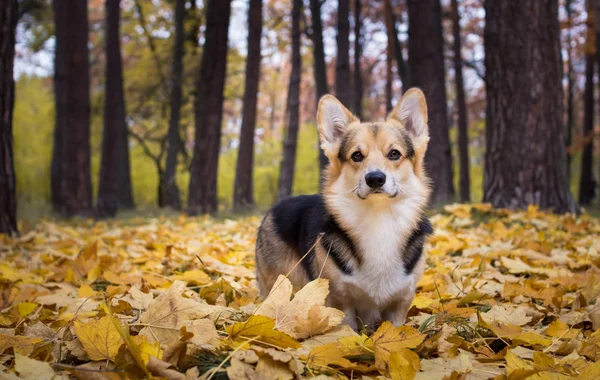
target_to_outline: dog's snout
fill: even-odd
[[[380,188],[385,184],[386,180],[386,175],[381,171],[377,170],[369,173],[365,176],[365,180],[368,186],[374,189],[376,189]]]

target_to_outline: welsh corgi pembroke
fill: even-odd
[[[322,194],[291,197],[282,200],[266,214],[259,229],[256,244],[256,258],[257,278],[261,297],[266,297],[280,274],[287,275],[295,287],[300,288],[310,281],[320,277],[329,279],[330,293],[327,300],[328,304],[345,312],[347,316],[345,322],[355,329],[365,326],[373,327],[383,320],[389,320],[397,326],[404,324],[425,264],[424,243],[434,230],[425,213],[430,193],[430,182],[424,170],[424,157],[429,139],[426,100],[421,90],[414,88],[406,92],[384,122],[361,122],[333,96],[327,94],[319,102],[317,118],[321,146],[330,162],[324,174]]]

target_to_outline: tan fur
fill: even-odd
[[[372,234],[360,227],[361,218],[372,218],[374,223],[384,223],[380,229],[392,228],[390,235],[398,245],[405,244],[417,225],[428,201],[430,190],[430,181],[424,169],[424,157],[429,139],[427,125],[427,108],[422,91],[412,88],[404,96],[385,121],[373,123],[362,123],[332,96],[327,95],[320,100],[317,118],[322,148],[329,159],[330,164],[324,173],[324,189],[322,194],[328,211],[353,240],[367,244]],[[410,277],[400,290],[389,293],[383,284],[374,290],[349,280],[332,261],[325,246],[318,244],[314,247],[315,259],[313,263],[321,277],[330,279],[329,304],[346,312],[348,316],[347,322],[356,328],[355,317],[364,324],[371,324],[382,318],[391,320],[396,324],[403,324],[415,293],[416,283],[423,273],[426,253],[425,249]],[[261,296],[265,298],[278,275],[290,273],[290,279],[296,287],[303,287],[309,280],[300,264],[292,271],[300,255],[278,237],[272,217],[268,213],[262,224],[257,243],[257,275]],[[340,254],[355,267],[367,266],[364,276],[376,275],[377,267],[385,267],[386,263],[379,263],[368,249],[363,249],[358,259],[346,252]],[[384,194],[370,194],[364,184],[365,173],[375,169],[385,171],[389,182]],[[393,149],[399,150],[402,156],[398,161],[389,160],[388,153]],[[359,150],[365,158],[360,162],[354,162],[350,157]],[[378,246],[379,241],[375,239],[369,246]],[[398,226],[390,226],[386,221],[394,221]],[[391,275],[382,270],[382,276]],[[402,211],[396,216],[396,209]]]

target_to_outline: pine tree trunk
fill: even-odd
[[[106,0],[106,30],[106,77],[104,111],[104,130],[102,148],[102,156],[97,204],[97,211],[100,216],[115,216],[117,209],[133,207],[129,153],[128,132],[125,117],[125,104],[123,86],[123,78],[120,45],[120,0]]]
[[[594,115],[595,111],[594,100],[594,66],[595,62],[594,47],[593,13],[592,0],[588,0],[588,24],[587,39],[585,47],[586,67],[586,77],[584,97],[584,135],[586,142],[582,155],[580,185],[579,190],[579,203],[582,205],[589,205],[595,197],[595,184],[593,172],[593,143]]]
[[[350,81],[350,68],[349,49],[350,45],[349,40],[350,25],[349,20],[349,0],[338,0],[338,23],[337,46],[336,75],[336,96],[341,103],[348,107],[351,105]]]
[[[362,119],[362,101],[364,89],[361,66],[362,46],[362,30],[361,32],[362,20],[361,16],[362,8],[362,0],[354,0],[354,35],[355,39],[354,44],[354,79],[353,102],[354,100],[353,110],[354,114],[360,119]]]
[[[385,20],[387,36],[386,66],[386,83],[385,88],[386,110],[386,114],[391,112],[393,108],[393,69],[392,64],[395,54],[395,45],[394,40],[396,37],[394,36],[395,30],[393,24],[392,9],[390,0],[386,0],[384,4],[385,6]]]
[[[197,95],[195,103],[195,122],[196,126],[194,152],[192,163],[190,169],[190,178],[188,202],[188,212],[192,215],[204,213],[213,213],[217,211],[217,174],[221,134],[222,113],[224,98],[224,88],[226,76],[228,41],[228,32],[231,10],[231,0],[209,0],[207,7],[205,39],[199,78],[197,85]]]
[[[14,99],[14,92],[13,67],[14,61],[16,28],[18,16],[18,7],[17,0],[3,0],[0,9],[0,233],[12,235],[17,232],[16,211],[16,178],[13,161],[13,147],[12,130]]]
[[[385,0],[384,7],[385,5],[386,26],[388,37],[391,41],[393,45],[393,55],[396,61],[398,73],[402,83],[402,88],[404,92],[411,87],[409,72],[404,59],[402,50],[402,46],[398,37],[398,31],[396,25],[396,19],[392,5],[391,0]]]
[[[314,73],[316,88],[316,101],[317,107],[320,98],[329,92],[328,87],[323,39],[323,30],[321,16],[321,0],[310,0],[310,5],[312,25],[312,34],[311,34],[313,46]],[[328,161],[322,149],[319,149],[319,156],[320,172],[322,173]]]
[[[176,180],[177,166],[177,159],[181,149],[180,142],[179,126],[180,122],[180,112],[182,100],[182,86],[184,43],[185,0],[176,0],[175,11],[175,42],[173,56],[172,76],[170,105],[171,111],[168,134],[168,146],[164,182],[162,185],[162,191],[165,198],[164,204],[175,209],[181,209],[181,204],[180,195]]]
[[[573,104],[574,100],[574,76],[572,59],[573,59],[571,43],[572,43],[572,13],[571,0],[566,0],[565,5],[568,20],[567,37],[567,106],[566,145],[569,150],[572,144],[572,136],[574,125],[574,108]],[[567,149],[567,177],[570,184],[571,178],[571,170],[572,154]]]
[[[564,134],[561,119],[563,103],[562,94],[558,7],[558,0],[507,0],[503,1],[485,0],[486,22],[484,33],[487,107],[486,154],[484,178],[484,202],[490,202],[495,207],[524,208],[533,203],[544,209],[552,209],[557,212],[575,212],[577,207],[570,194],[567,178]]]
[[[90,174],[90,109],[87,1],[75,0],[53,0],[56,42],[55,53],[55,77],[56,127],[52,174],[58,178],[53,178],[52,190],[58,192],[53,195],[56,210],[64,216],[89,213],[92,206],[92,190]]]
[[[248,18],[248,49],[246,67],[246,76],[240,141],[239,152],[237,161],[235,182],[234,189],[234,210],[238,211],[246,209],[251,209],[254,205],[253,190],[254,141],[257,107],[257,98],[259,87],[261,56],[262,14],[262,0],[250,0]]]
[[[452,6],[453,40],[454,62],[456,89],[456,99],[458,111],[458,134],[459,156],[460,169],[459,186],[460,202],[470,202],[470,185],[469,164],[468,141],[468,124],[465,95],[462,66],[461,39],[460,22],[458,4],[458,0],[452,0]]]
[[[300,87],[302,64],[300,48],[301,46],[301,39],[300,22],[302,11],[302,0],[293,0],[292,19],[292,34],[291,57],[292,70],[291,72],[288,90],[287,109],[287,115],[288,119],[285,134],[283,146],[283,158],[280,169],[279,184],[279,190],[278,195],[280,199],[290,196],[292,192],[293,181],[295,169],[297,144],[297,138],[299,127],[299,115]]]
[[[425,159],[426,166],[429,174],[433,181],[433,193],[431,199],[431,205],[439,205],[453,201],[455,196],[453,181],[452,159],[448,131],[448,125],[446,95],[444,60],[444,43],[442,34],[441,13],[441,6],[439,0],[408,0],[409,28],[409,67],[411,78],[411,85],[422,89],[427,99],[430,134],[430,140]]]

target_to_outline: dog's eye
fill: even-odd
[[[398,150],[394,149],[388,153],[388,159],[396,161],[394,160],[396,160],[400,159],[401,155],[401,154]]]
[[[352,160],[355,162],[359,162],[363,160],[364,158],[363,154],[359,151],[355,151],[351,156]]]

